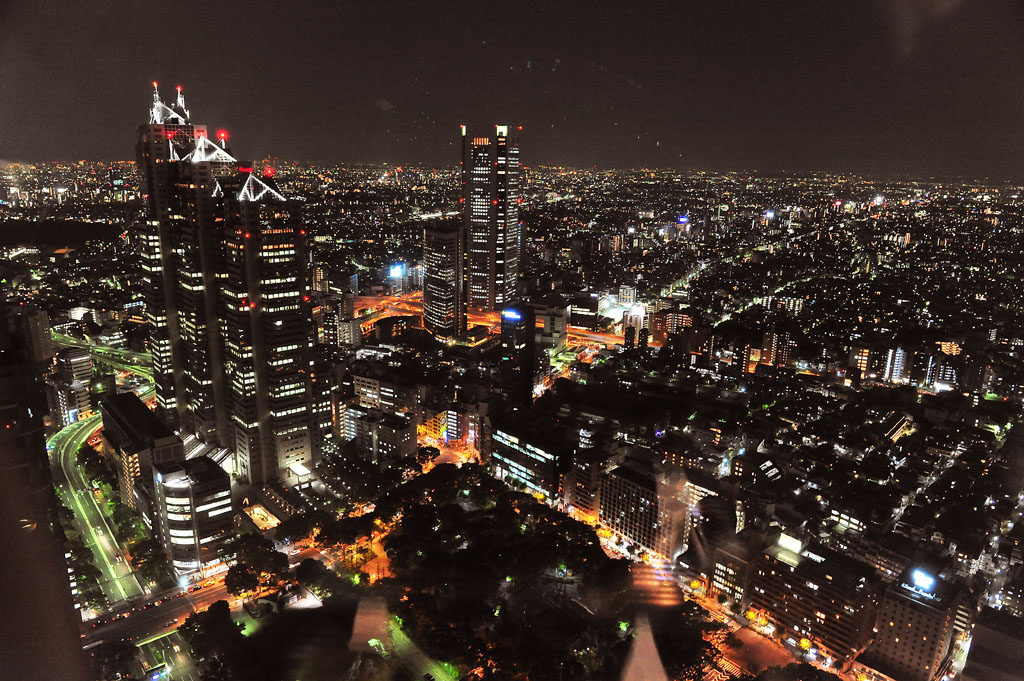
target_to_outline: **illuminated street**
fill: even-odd
[[[65,428],[49,438],[48,447],[55,470],[60,474],[59,489],[66,504],[74,511],[76,525],[82,531],[85,544],[93,549],[104,580],[101,585],[111,604],[142,595],[144,591],[128,565],[125,552],[116,543],[114,528],[100,508],[77,462],[77,452],[102,426],[100,416],[96,414]]]

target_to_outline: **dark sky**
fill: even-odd
[[[454,165],[459,123],[472,121],[521,123],[524,162],[542,164],[777,170],[821,170],[1024,179],[1024,0],[903,0],[643,2],[491,2],[257,1],[179,3],[47,0],[0,0],[0,160],[131,159],[135,126],[146,120],[151,81],[158,80],[167,97],[180,82],[195,121],[229,129],[236,154],[341,162],[381,161]]]

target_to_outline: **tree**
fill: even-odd
[[[230,544],[229,551],[235,555],[237,564],[250,570],[257,575],[259,586],[267,586],[286,578],[288,573],[288,559],[286,555],[274,549],[273,543],[261,535],[253,533],[248,533],[239,536]]]
[[[92,657],[95,674],[100,678],[105,679],[128,677],[131,673],[133,664],[137,657],[138,649],[130,641],[112,640],[101,643],[92,649]]]
[[[168,581],[170,577],[170,565],[163,546],[157,539],[149,538],[139,542],[132,546],[129,558],[131,566],[144,578],[150,581],[159,583]]]
[[[228,592],[235,596],[238,596],[245,592],[256,590],[259,586],[260,582],[259,575],[247,565],[240,563],[230,567],[225,576],[225,586]]]
[[[417,463],[422,467],[439,456],[440,456],[440,451],[435,447],[419,447],[414,456]]]
[[[203,679],[231,679],[230,666],[225,664],[239,649],[243,641],[240,624],[236,624],[231,618],[230,608],[226,601],[217,601],[204,611],[191,613],[178,631],[189,647],[191,655],[198,665]]]
[[[301,541],[309,537],[312,533],[314,529],[314,524],[308,513],[297,513],[282,521],[275,529],[275,538],[282,542],[296,542]]]

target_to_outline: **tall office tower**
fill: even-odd
[[[523,243],[523,235],[518,216],[520,163],[518,141],[508,136],[509,125],[496,125],[492,135],[478,136],[470,134],[466,126],[462,126],[463,157],[462,162],[462,197],[466,235],[466,298],[469,309],[488,311],[499,310],[516,299],[519,264]]]
[[[260,486],[275,478],[291,479],[307,475],[315,464],[318,442],[313,435],[313,424],[310,296],[304,292],[307,264],[304,228],[301,222],[301,206],[298,201],[285,199],[268,173],[261,177],[243,172],[240,190],[235,182],[224,187],[225,221],[223,262],[219,277],[222,299],[223,372],[227,380],[228,406],[232,423],[232,443],[238,475]]]
[[[467,327],[466,290],[464,284],[464,229],[462,225],[440,224],[426,227],[424,231],[423,256],[425,272],[423,286],[423,311],[425,328],[439,338],[449,340],[464,337]]]
[[[513,404],[528,404],[532,401],[534,378],[537,364],[535,330],[535,314],[531,305],[518,304],[508,306],[501,313],[501,352],[499,370],[502,389]]]
[[[299,203],[285,198],[274,181],[272,168],[256,174],[251,163],[240,163],[227,151],[226,133],[219,133],[220,144],[210,141],[205,127],[190,123],[180,89],[173,107],[162,102],[155,88],[149,124],[140,127],[138,149],[139,167],[149,214],[142,246],[158,412],[182,434],[233,451],[235,474],[256,485],[305,474],[315,462],[318,440],[311,436],[310,342],[312,330],[309,295],[305,292],[308,268]]]
[[[173,163],[181,158],[183,150],[193,145],[197,137],[206,137],[206,126],[191,124],[180,87],[175,105],[163,103],[155,81],[148,125],[140,126],[136,151],[140,185],[148,216],[140,228],[143,289],[147,319],[150,327],[149,348],[152,355],[157,411],[172,426],[178,426],[181,419],[179,400],[183,373],[175,371],[176,340],[179,336],[174,279],[174,234],[169,203],[171,196]]]
[[[0,655],[4,668],[0,677],[30,681],[59,678],[75,681],[89,677],[78,629],[81,620],[71,597],[76,584],[66,561],[65,537],[57,520],[57,503],[44,437],[42,419],[46,407],[40,377],[27,349],[9,331],[4,291],[0,289],[0,453],[0,540],[8,557],[0,563],[0,581],[13,597],[5,599],[5,615],[0,621]]]

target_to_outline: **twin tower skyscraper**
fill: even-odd
[[[519,219],[520,191],[520,165],[518,140],[509,134],[509,125],[495,125],[493,130],[472,132],[463,124],[462,129],[461,194],[462,220],[457,223],[441,224],[425,228],[423,247],[424,269],[423,311],[425,328],[439,338],[452,342],[466,335],[468,310],[488,312],[502,309],[517,300],[518,278],[524,243],[524,233]]]
[[[275,479],[296,480],[309,472],[318,460],[321,429],[315,419],[311,310],[307,285],[306,235],[299,201],[286,199],[274,181],[272,168],[256,168],[253,163],[236,159],[229,150],[226,133],[218,133],[218,142],[210,139],[206,126],[192,123],[179,86],[174,103],[164,103],[154,82],[149,121],[138,129],[137,158],[147,216],[140,229],[142,265],[158,414],[185,438],[231,451],[235,475],[258,486]]]

